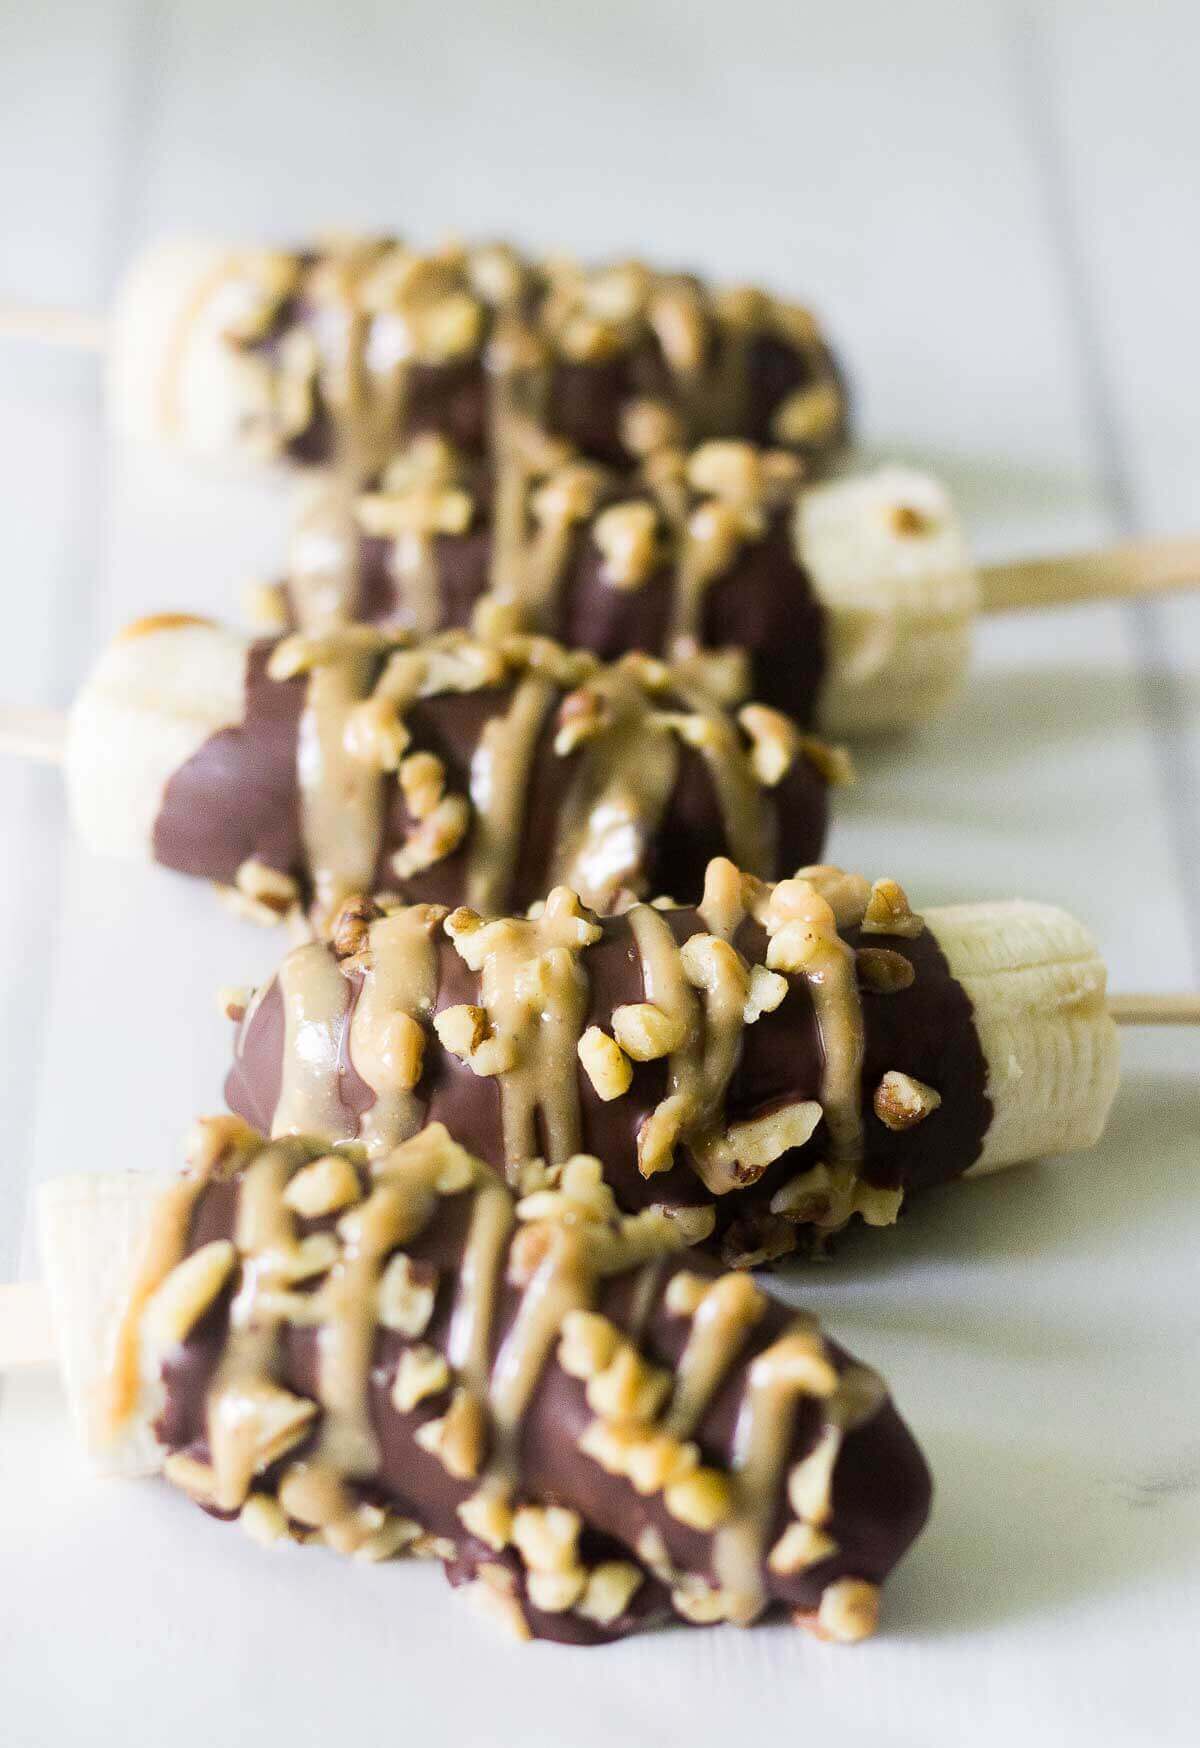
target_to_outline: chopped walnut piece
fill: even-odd
[[[586,1387],[587,1403],[598,1416],[610,1421],[643,1423],[653,1420],[670,1394],[673,1382],[669,1374],[647,1363],[632,1344],[623,1341],[608,1365],[589,1380]]]
[[[607,700],[592,687],[585,686],[576,689],[565,696],[560,704],[557,717],[557,728],[553,745],[555,754],[561,757],[567,756],[579,746],[592,739],[606,727],[610,719],[610,712]]]
[[[835,384],[824,382],[808,386],[788,396],[776,410],[771,418],[771,435],[775,441],[788,445],[820,444],[828,440],[839,427],[842,416],[841,396]]]
[[[686,1270],[680,1270],[670,1280],[664,1294],[664,1306],[672,1316],[693,1316],[705,1299],[710,1283],[708,1278]]]
[[[675,1149],[682,1136],[684,1107],[682,1100],[676,1095],[662,1101],[643,1121],[638,1130],[637,1139],[638,1172],[644,1177],[649,1177],[670,1169],[673,1163]]]
[[[385,772],[396,772],[411,739],[395,700],[383,695],[375,695],[355,705],[348,714],[343,734],[345,749],[358,762]]]
[[[746,1025],[753,1025],[766,1013],[774,1012],[786,997],[789,986],[785,977],[778,972],[758,963],[751,967],[749,990],[743,1010],[743,1020]]]
[[[680,949],[680,961],[687,980],[693,987],[710,993],[739,991],[742,1004],[749,994],[750,973],[748,968],[734,947],[722,938],[711,934],[697,934],[688,938]]]
[[[640,588],[654,574],[659,558],[658,514],[653,505],[643,500],[609,506],[597,516],[591,528],[591,538],[603,556],[603,578],[618,589],[629,590]]]
[[[886,1072],[874,1093],[873,1106],[875,1114],[886,1127],[895,1132],[903,1132],[915,1126],[926,1118],[942,1104],[942,1097],[936,1090],[903,1072],[893,1070]]]
[[[420,1523],[389,1511],[382,1513],[382,1521],[368,1530],[366,1522],[359,1524],[360,1538],[350,1550],[352,1557],[359,1562],[378,1563],[410,1551],[423,1534]],[[363,1519],[379,1508],[359,1507]],[[375,1522],[373,1515],[369,1522]]]
[[[340,960],[356,958],[363,953],[368,944],[370,923],[378,919],[383,913],[379,905],[366,895],[358,894],[345,899],[332,919],[329,929],[329,938],[335,956]]]
[[[600,1563],[588,1575],[583,1595],[575,1607],[575,1613],[602,1626],[610,1625],[624,1614],[643,1581],[643,1575],[638,1567],[629,1562],[614,1560]]]
[[[277,918],[283,916],[300,901],[300,884],[290,875],[251,857],[238,866],[235,876],[235,889],[255,905],[263,906]]]
[[[914,938],[922,933],[924,926],[923,919],[912,911],[905,891],[895,880],[883,879],[874,882],[861,927],[864,934],[878,934]]]
[[[586,1380],[600,1372],[611,1362],[620,1340],[620,1333],[610,1320],[596,1313],[577,1310],[568,1313],[562,1323],[562,1334],[557,1353],[559,1366],[571,1376]]]
[[[697,1471],[699,1463],[699,1449],[693,1442],[680,1440],[667,1433],[649,1432],[630,1442],[622,1454],[623,1472],[639,1494],[647,1496],[660,1492]]]
[[[856,970],[862,987],[878,994],[894,994],[912,986],[915,980],[915,971],[911,962],[903,954],[884,948],[859,948],[856,954]]]
[[[455,1479],[468,1480],[478,1475],[485,1453],[487,1432],[486,1411],[478,1396],[464,1389],[455,1392],[446,1414],[421,1426],[413,1435],[417,1444],[439,1459],[446,1471]]]
[[[543,1507],[526,1505],[520,1507],[512,1514],[511,1539],[531,1572],[556,1573],[572,1572],[578,1568],[578,1545],[583,1526],[579,1513],[572,1509],[558,1505]]]
[[[671,1515],[689,1527],[705,1533],[711,1532],[727,1519],[732,1509],[732,1496],[728,1480],[715,1469],[699,1468],[681,1480],[670,1483],[664,1491],[664,1504]]]
[[[513,1527],[513,1512],[505,1499],[497,1492],[480,1490],[457,1506],[457,1514],[469,1533],[498,1553],[503,1551],[511,1542]]]
[[[769,970],[793,974],[802,974],[820,953],[824,938],[820,930],[800,920],[793,920],[782,924],[770,937],[767,948],[766,963]]]
[[[767,788],[777,786],[792,764],[801,744],[801,738],[794,724],[781,712],[760,704],[750,703],[739,710],[737,720],[751,740],[751,767],[759,783]]]
[[[451,794],[444,797],[407,838],[403,847],[395,852],[391,859],[392,870],[401,879],[409,878],[453,854],[465,840],[471,821],[471,806],[464,796]]]
[[[422,821],[429,818],[442,800],[445,790],[446,771],[441,760],[429,752],[416,752],[404,758],[398,767],[398,778],[408,812],[415,819]]]
[[[408,1413],[429,1397],[440,1394],[450,1388],[452,1378],[448,1362],[438,1350],[427,1344],[422,1343],[404,1351],[399,1358],[391,1395],[392,1404],[400,1413]]]
[[[858,1213],[868,1226],[879,1228],[894,1224],[898,1217],[905,1193],[902,1187],[887,1188],[860,1182],[854,1188],[853,1211]]]
[[[237,1263],[237,1251],[229,1240],[215,1240],[190,1253],[166,1276],[145,1305],[140,1321],[141,1334],[152,1352],[160,1354],[182,1343],[224,1289]]]
[[[670,1054],[682,1044],[687,1025],[680,1017],[668,1013],[655,1004],[643,1001],[619,1006],[613,1010],[611,1020],[614,1036],[627,1056],[638,1062],[657,1060]]]
[[[806,1145],[820,1123],[824,1111],[817,1101],[805,1100],[784,1105],[762,1115],[730,1127],[718,1152],[726,1151],[741,1169],[738,1176],[752,1172],[756,1177],[787,1152]]]
[[[410,1258],[404,1252],[398,1252],[389,1261],[380,1280],[378,1292],[378,1317],[383,1327],[411,1337],[423,1335],[433,1314],[436,1297],[437,1277],[428,1271],[418,1275]]]
[[[839,1643],[855,1643],[870,1637],[877,1629],[879,1610],[879,1588],[863,1579],[842,1578],[824,1588],[819,1606],[815,1613],[799,1612],[792,1618],[819,1638]]]
[[[587,1577],[586,1569],[581,1565],[568,1572],[532,1572],[527,1576],[526,1587],[530,1601],[539,1611],[547,1613],[562,1613],[574,1608],[583,1595],[586,1587]]]
[[[649,399],[635,399],[622,408],[620,416],[620,434],[623,447],[633,456],[644,457],[676,445],[680,441],[682,429],[678,418],[664,403]]]
[[[837,1544],[824,1532],[798,1520],[790,1523],[770,1551],[767,1563],[770,1570],[781,1575],[790,1576],[807,1569],[837,1552]]]
[[[260,1546],[271,1546],[288,1537],[288,1521],[286,1515],[276,1499],[264,1493],[252,1493],[243,1506],[238,1517],[239,1526]]]
[[[475,1004],[459,1004],[444,1009],[434,1016],[434,1028],[444,1048],[466,1062],[489,1034],[489,1023],[486,1010]]]
[[[632,1064],[619,1045],[597,1026],[589,1026],[578,1041],[577,1053],[595,1092],[605,1102],[621,1097],[630,1087],[632,1080]]]
[[[724,1590],[712,1586],[699,1576],[687,1575],[671,1593],[671,1600],[675,1609],[683,1618],[696,1625],[715,1624],[730,1618],[731,1600]]]
[[[687,474],[689,483],[695,491],[734,501],[755,499],[761,493],[761,472],[759,452],[752,443],[729,439],[719,439],[704,443],[695,449],[688,459]]]
[[[290,1179],[282,1197],[284,1204],[305,1219],[317,1219],[341,1210],[360,1199],[361,1189],[357,1173],[349,1160],[342,1155],[328,1154],[303,1167]]]
[[[769,1206],[770,1212],[796,1224],[812,1223],[824,1228],[835,1229],[845,1224],[850,1217],[853,1206],[854,1178],[852,1169],[847,1167],[832,1169],[825,1162],[819,1162],[810,1169],[787,1181],[773,1194]]]

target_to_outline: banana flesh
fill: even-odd
[[[924,918],[972,1003],[976,1028],[988,1066],[988,1093],[994,1109],[981,1156],[970,1173],[978,1176],[1028,1159],[1091,1148],[1102,1134],[1117,1086],[1119,1063],[1118,1030],[1105,1005],[1106,968],[1088,931],[1069,913],[1049,905],[1016,900],[930,909]]]

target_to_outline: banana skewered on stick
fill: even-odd
[[[505,247],[449,245],[424,254],[391,239],[364,239],[295,252],[189,240],[160,244],[135,265],[121,293],[109,336],[111,411],[118,426],[142,438],[244,459],[346,464],[359,473],[378,468],[408,436],[429,430],[503,459],[531,425],[544,429],[603,461],[625,462],[662,444],[727,434],[780,443],[821,461],[846,439],[846,394],[822,333],[810,312],[752,289],[717,291],[691,276],[659,273],[636,262],[588,271],[565,259],[536,261]]]
[[[483,598],[497,602],[520,624],[611,660],[633,648],[704,664],[709,683],[726,701],[752,696],[839,738],[900,731],[937,716],[961,690],[969,664],[974,623],[980,612],[1175,589],[1200,584],[1200,541],[1146,543],[1102,554],[976,571],[950,497],[935,477],[897,465],[808,485],[795,456],[728,440],[654,454],[638,472],[615,474],[543,440],[518,487],[438,437],[422,437],[401,450],[367,491],[325,478],[304,487],[285,583],[251,590],[251,607],[269,623],[315,627],[360,618],[427,631],[466,623]]]
[[[1085,929],[1061,910],[1025,903],[965,905],[915,915],[895,881],[868,881],[822,866],[768,887],[721,860],[711,863],[697,909],[643,906],[597,921],[566,888],[556,889],[536,916],[485,921],[468,908],[346,906],[328,941],[296,948],[264,986],[232,1000],[240,1031],[226,1093],[231,1108],[265,1132],[315,1134],[331,1145],[359,1139],[376,1158],[432,1120],[514,1182],[530,1183],[528,1160],[545,1159],[544,1206],[562,1208],[573,1191],[553,1170],[579,1151],[597,1155],[622,1211],[658,1204],[687,1210],[696,1240],[711,1239],[729,1263],[754,1264],[827,1239],[857,1216],[874,1227],[894,1222],[906,1198],[931,1185],[1038,1156],[1090,1147],[1102,1132],[1118,1075],[1115,1027],[1105,1008],[1105,969]]]
[[[519,487],[436,437],[425,437],[396,456],[371,490],[357,492],[336,478],[310,483],[304,493],[285,585],[256,589],[251,601],[265,621],[317,629],[348,620],[368,620],[425,632],[468,623],[483,601],[524,630],[547,634],[611,660],[635,648],[691,663],[717,694],[732,703],[750,696],[839,735],[898,730],[937,713],[958,690],[967,664],[978,589],[962,535],[945,494],[929,476],[898,468],[806,488],[794,456],[733,441],[710,442],[689,453],[662,450],[637,474],[614,474],[545,442]]]
[[[71,1177],[46,1185],[40,1205],[42,1249],[65,1376],[85,1438],[101,1466],[131,1475],[159,1470],[212,1514],[236,1518],[256,1540],[309,1539],[367,1561],[405,1554],[441,1558],[451,1580],[519,1636],[596,1644],[670,1618],[700,1626],[785,1612],[826,1639],[855,1641],[875,1629],[880,1584],[925,1523],[931,1494],[927,1467],[878,1376],[824,1339],[814,1319],[771,1301],[747,1275],[722,1275],[712,1260],[683,1254],[687,1225],[657,1210],[621,1217],[594,1158],[572,1159],[561,1178],[575,1199],[568,1215],[543,1194],[518,1195],[435,1125],[378,1158],[293,1137],[270,1145],[233,1118],[199,1124],[185,1176]]]
[[[382,889],[408,899],[470,904],[489,915],[526,907],[564,880],[593,905],[611,909],[618,897],[664,891],[697,898],[705,864],[713,854],[734,854],[768,877],[819,855],[825,829],[827,784],[849,774],[843,756],[798,731],[780,714],[755,704],[727,714],[687,672],[635,654],[612,667],[541,638],[509,635],[486,640],[457,631],[410,647],[401,636],[361,625],[255,644],[208,621],[168,615],[135,624],[107,651],[74,706],[64,751],[74,816],[89,844],[219,881],[266,921],[309,899],[325,921],[348,895]]]

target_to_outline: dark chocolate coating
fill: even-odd
[[[294,877],[306,895],[310,889],[302,839],[296,747],[307,682],[302,678],[273,682],[265,672],[271,644],[255,644],[247,670],[244,722],[212,736],[168,781],[154,831],[154,857],[166,867],[226,884],[232,883],[241,864],[251,856]],[[698,896],[705,866],[712,857],[730,853],[717,794],[703,754],[681,745],[677,779],[667,811],[645,846],[645,890],[686,899]],[[522,847],[505,907],[521,911],[544,895],[550,882],[558,816],[582,750],[560,757],[552,749],[559,692],[552,699],[523,798],[524,812],[511,823]],[[450,792],[468,793],[472,757],[486,723],[507,708],[512,689],[505,685],[420,699],[405,714],[413,751],[429,751],[443,760]],[[797,757],[776,788],[763,792],[774,830],[769,866],[751,871],[776,879],[820,857],[828,815],[826,783],[808,759]],[[457,904],[464,898],[470,843],[421,872],[399,882],[388,861],[413,826],[399,785],[390,778],[375,888],[400,892],[407,900]]]
[[[864,1151],[860,1174],[869,1184],[903,1188],[907,1194],[961,1175],[978,1157],[993,1111],[986,1092],[987,1071],[965,991],[954,979],[929,930],[914,938],[871,936],[912,963],[915,981],[897,994],[862,991],[865,1050],[863,1073]],[[670,1170],[645,1179],[637,1169],[637,1131],[665,1092],[665,1063],[633,1063],[633,1082],[626,1095],[602,1102],[581,1066],[574,1065],[579,1093],[583,1150],[598,1156],[621,1208],[631,1211],[652,1203],[683,1206],[712,1200],[681,1148]],[[821,1097],[822,1049],[810,995],[802,978],[791,978],[788,997],[743,1032],[741,1057],[727,1091],[726,1124],[745,1120],[784,1104]],[[500,1170],[504,1168],[497,1079],[477,1075],[429,1031],[419,1092],[429,1122],[442,1122],[458,1142]],[[269,1133],[279,1095],[283,1033],[281,996],[274,982],[239,1030],[225,1094],[231,1109]],[[584,951],[582,962],[591,986],[585,1024],[610,1029],[613,1008],[644,999],[640,960],[627,916],[603,919],[601,940]],[[717,1201],[718,1232],[765,1215],[771,1196],[784,1182],[828,1156],[828,1133],[823,1121],[805,1147],[785,1152],[753,1185],[726,1194]],[[872,1094],[888,1070],[904,1072],[940,1091],[943,1103],[923,1121],[906,1131],[891,1131],[873,1114]],[[448,939],[440,938],[437,1010],[478,999],[479,976],[468,970]],[[344,1020],[341,1095],[346,1115],[344,1133],[329,1140],[352,1139],[372,1095],[356,1072],[346,1043],[357,985],[353,977]],[[748,958],[761,960],[765,938],[758,924],[747,921],[735,941]],[[679,941],[705,928],[695,910],[664,912]]]
[[[529,1626],[536,1636],[574,1643],[597,1643],[624,1636],[670,1615],[666,1591],[648,1572],[625,1614],[606,1627],[568,1613],[544,1614],[528,1603],[521,1563],[510,1549],[501,1557],[468,1534],[456,1512],[478,1483],[451,1477],[436,1457],[414,1441],[417,1429],[446,1411],[445,1392],[402,1414],[390,1400],[397,1364],[414,1340],[380,1328],[376,1333],[370,1388],[372,1419],[381,1455],[378,1471],[359,1485],[362,1497],[388,1505],[456,1545],[446,1571],[452,1583],[468,1581],[484,1563],[500,1560],[514,1573]],[[519,1445],[520,1502],[569,1504],[585,1521],[582,1550],[589,1563],[606,1558],[634,1559],[646,1528],[658,1530],[673,1565],[716,1581],[712,1535],[686,1526],[668,1512],[660,1495],[641,1496],[626,1479],[609,1474],[579,1449],[579,1437],[594,1418],[581,1381],[565,1373],[551,1356],[524,1414]],[[829,1532],[837,1552],[803,1571],[787,1575],[765,1571],[769,1612],[815,1609],[826,1585],[843,1576],[881,1583],[917,1536],[928,1517],[933,1486],[923,1456],[889,1399],[846,1436],[834,1474]],[[166,1448],[209,1460],[204,1401],[225,1343],[233,1282],[163,1367],[167,1401],[156,1430]],[[795,1314],[771,1300],[699,1421],[693,1435],[704,1462],[728,1471],[749,1364],[785,1332]],[[426,1230],[404,1247],[415,1267],[437,1270],[434,1314],[420,1340],[445,1352],[471,1198],[443,1199]],[[689,1252],[664,1263],[649,1316],[634,1338],[643,1358],[674,1373],[687,1340],[688,1320],[668,1314],[663,1301],[667,1282],[681,1269],[714,1277],[721,1271],[712,1260]],[[311,1400],[317,1395],[318,1340],[315,1331],[288,1325],[280,1345],[276,1379],[288,1389]],[[813,1398],[800,1400],[793,1414],[788,1461],[780,1467],[767,1546],[781,1534],[791,1514],[785,1493],[788,1469],[811,1449],[821,1429],[820,1404]],[[238,1180],[210,1185],[197,1203],[188,1248],[233,1235],[238,1191]],[[600,1282],[595,1308],[631,1336],[630,1314],[636,1271]],[[519,1290],[503,1282],[490,1347],[493,1361],[519,1307]],[[832,1343],[828,1354],[840,1374],[854,1361]],[[288,1454],[287,1462],[301,1459],[317,1437],[319,1422],[309,1442]],[[328,1222],[300,1222],[302,1233]],[[278,1470],[262,1477],[270,1487]]]
[[[728,570],[705,588],[699,641],[709,649],[738,648],[748,656],[750,696],[784,711],[804,727],[814,723],[825,665],[825,614],[793,549],[790,507],[773,511],[764,537],[745,541]],[[669,559],[637,588],[617,588],[606,578],[602,553],[583,528],[573,539],[544,630],[569,647],[589,650],[608,662],[634,650],[667,655],[678,569]],[[432,544],[439,594],[438,630],[468,626],[474,605],[490,586],[491,531],[486,517],[479,516],[463,535],[435,535]],[[359,541],[355,618],[404,626],[408,620],[402,586],[389,568],[390,541],[365,535]],[[643,494],[636,488],[608,495],[624,503]],[[487,503],[487,486],[482,476],[475,492],[477,503]]]
[[[846,378],[825,343],[812,339],[804,347],[765,327],[747,339],[739,399],[723,398],[719,409],[709,393],[683,395],[653,330],[644,326],[633,340],[608,357],[584,360],[555,355],[537,375],[538,386],[531,398],[541,406],[545,430],[577,448],[583,456],[613,465],[629,465],[637,459],[625,446],[621,430],[623,413],[633,399],[649,396],[666,405],[682,424],[681,440],[689,446],[709,438],[741,438],[760,443],[771,442],[773,417],[790,395],[819,383],[829,383],[839,397],[842,412],[833,429],[814,440],[790,445],[812,465],[822,466],[844,447],[850,433]],[[415,363],[409,367],[403,413],[391,438],[394,449],[425,432],[443,435],[472,454],[487,454],[493,425],[492,378],[484,358],[494,332],[495,313],[486,307],[478,346],[470,354],[440,363]],[[317,385],[310,420],[287,444],[287,456],[303,466],[326,464],[337,456],[339,428]],[[246,348],[275,357],[287,333],[304,326],[323,344],[321,310],[302,286],[298,294],[281,305],[266,335]],[[744,343],[710,310],[702,382],[709,387],[723,378],[730,348]],[[539,320],[536,291],[525,312],[536,330]],[[364,343],[370,348],[370,322]]]

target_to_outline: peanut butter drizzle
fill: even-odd
[[[709,1287],[693,1317],[688,1341],[677,1365],[673,1394],[665,1419],[666,1430],[679,1439],[689,1438],[765,1308],[765,1300],[748,1274],[730,1274]]]
[[[438,987],[438,958],[433,933],[441,915],[425,906],[411,906],[394,912],[371,923],[364,973],[349,1032],[349,1049],[356,1071],[375,1094],[375,1103],[361,1116],[360,1137],[372,1157],[409,1138],[422,1126],[424,1107],[415,1090],[416,1082],[406,1055],[408,1040],[400,1031],[406,1018],[424,1029],[432,1015]]]
[[[239,1188],[234,1238],[238,1253],[254,1259],[231,1306],[226,1344],[206,1401],[206,1421],[214,1479],[214,1502],[221,1510],[237,1510],[246,1496],[262,1454],[256,1448],[254,1418],[245,1412],[245,1403],[274,1382],[283,1309],[264,1305],[258,1291],[264,1278],[275,1273],[274,1260],[285,1255],[294,1246],[294,1220],[281,1199],[300,1155],[295,1148],[283,1143],[264,1148],[245,1169]]]
[[[649,850],[676,785],[680,763],[678,739],[666,726],[653,721],[645,692],[628,671],[619,667],[608,671],[591,686],[606,716],[606,727],[583,746],[580,765],[561,807],[552,871],[553,883],[568,885],[594,903],[610,902],[621,889],[640,885]]]
[[[369,689],[375,661],[370,654],[349,653],[339,658],[316,663],[310,674],[306,705],[300,721],[297,757],[303,840],[318,914],[328,916],[349,895],[372,889],[382,828],[383,774],[348,751],[345,732],[350,714]]]
[[[323,473],[305,492],[289,544],[288,583],[295,620],[305,632],[322,633],[356,618],[359,601],[359,527],[355,512],[357,484],[348,473],[336,470]]]
[[[756,1357],[749,1369],[736,1426],[732,1462],[736,1502],[733,1517],[716,1532],[713,1551],[714,1572],[729,1599],[728,1618],[745,1625],[760,1613],[767,1600],[762,1567],[779,1483],[788,1455],[796,1400],[813,1391],[811,1386],[788,1361],[798,1349],[803,1357],[819,1355],[823,1345],[811,1318],[798,1317],[782,1337]]]
[[[543,1155],[554,1161],[563,1161],[579,1150],[580,1130],[576,1050],[586,1012],[588,984],[579,959],[580,945],[578,916],[565,901],[572,896],[556,888],[538,919],[505,919],[489,924],[482,937],[481,998],[495,1038],[510,1051],[511,1064],[499,1077],[504,1156],[511,1178],[525,1161]]]
[[[491,1366],[491,1345],[501,1273],[514,1223],[512,1197],[502,1183],[490,1173],[482,1176],[475,1198],[467,1238],[459,1268],[455,1300],[447,1344],[447,1358],[454,1369],[477,1396],[484,1395]]]
[[[542,727],[556,693],[550,680],[531,672],[518,682],[506,713],[486,722],[471,761],[470,798],[475,812],[469,848],[466,884],[468,904],[487,915],[503,910],[520,850],[526,800],[533,778],[533,763]]]
[[[283,1004],[285,1025],[280,1093],[272,1125],[272,1135],[317,1134],[335,1138],[344,1135],[347,1118],[339,1096],[341,1035],[349,1000],[349,987],[324,944],[314,942],[291,951],[282,962],[277,979]]]
[[[596,1271],[589,1261],[585,1236],[565,1226],[553,1226],[546,1255],[523,1293],[517,1315],[495,1359],[488,1396],[494,1438],[487,1479],[509,1491],[519,1482],[520,1428],[524,1413],[561,1334],[563,1321],[570,1311],[589,1308],[594,1295]]]

